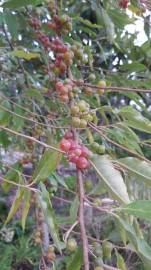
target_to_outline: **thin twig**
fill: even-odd
[[[47,148],[51,149],[60,153],[64,153],[64,152],[57,148],[52,146],[40,141],[33,137],[20,133],[17,132],[6,127],[0,125],[0,129],[4,130],[17,136],[19,136],[34,142],[39,144],[45,147],[46,148]]]
[[[69,229],[64,235],[63,238],[64,242],[66,243],[69,236],[73,230],[77,225],[79,222],[80,221],[76,221]]]
[[[88,83],[83,83],[82,86],[90,87],[90,88],[98,90],[96,89],[104,89],[106,91],[111,90],[111,92],[138,92],[147,93],[151,93],[151,89],[148,89],[134,88],[118,87],[111,86],[107,86],[103,87],[105,86],[102,87]],[[74,81],[75,83],[77,82],[75,81]]]
[[[37,189],[33,188],[28,185],[25,185],[14,182],[10,180],[4,178],[0,176],[0,181],[2,181],[16,186],[19,187],[25,188],[30,190],[34,192],[41,192]]]
[[[151,164],[151,161],[137,153],[131,150],[124,146],[121,146],[123,145],[116,143],[118,142],[113,141],[109,138],[101,131],[97,128],[98,127],[92,124],[89,124],[89,126],[97,132],[104,138],[113,145],[131,154],[136,157],[138,157],[138,158],[147,162]]]
[[[84,270],[89,270],[89,260],[88,253],[89,255],[88,241],[86,233],[85,223],[84,216],[84,190],[83,183],[82,174],[81,170],[77,170],[77,177],[79,192],[79,199],[80,203],[79,210],[79,222],[80,226],[81,238],[83,246],[83,252],[84,266]]]

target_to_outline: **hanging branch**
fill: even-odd
[[[17,136],[20,136],[21,137],[29,140],[39,144],[45,147],[46,148],[56,151],[60,153],[64,153],[64,152],[57,148],[52,146],[40,141],[33,137],[20,133],[17,132],[6,127],[0,125],[0,129],[4,130]]]
[[[80,202],[79,211],[79,222],[80,226],[81,238],[83,246],[83,252],[84,266],[84,270],[89,270],[89,259],[88,255],[89,251],[88,246],[88,241],[86,233],[85,223],[84,216],[84,195],[85,197],[83,183],[82,173],[79,169],[77,172],[77,177],[79,192],[79,198]]]

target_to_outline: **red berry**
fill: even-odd
[[[71,131],[67,131],[64,136],[65,139],[73,139],[73,133]]]
[[[82,149],[82,153],[81,156],[86,158],[90,157],[91,153],[90,151],[87,147],[83,146],[82,145],[81,151]]]
[[[78,142],[74,141],[71,141],[71,150],[75,150],[75,149],[79,148],[79,146]]]
[[[64,89],[64,86],[62,82],[57,82],[55,86],[57,91],[61,91],[62,89],[63,87]]]
[[[82,150],[79,148],[78,148],[74,150],[74,154],[77,156],[80,156],[82,154]]]
[[[89,163],[87,159],[84,157],[80,156],[77,161],[76,164],[77,168],[80,169],[85,169],[89,167]]]
[[[69,102],[69,98],[68,95],[61,95],[60,98],[62,102]]]
[[[71,142],[70,141],[63,138],[61,141],[60,146],[61,150],[67,152],[70,150],[71,146]]]
[[[69,154],[69,162],[75,163],[76,164],[78,160],[79,157],[77,156],[73,153],[71,154]]]
[[[125,9],[129,6],[128,5],[129,0],[121,0],[119,3],[119,7],[121,7],[121,8]]]

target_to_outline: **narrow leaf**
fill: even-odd
[[[147,185],[151,186],[151,168],[150,164],[145,161],[143,161],[133,157],[126,157],[128,158],[123,158],[118,160],[118,163],[122,165],[123,165],[124,168],[127,169],[132,176],[137,176],[136,179],[137,180],[144,181]]]
[[[79,247],[73,256],[70,260],[67,267],[67,270],[74,270],[72,269],[76,270],[80,270],[83,263],[83,254],[82,249],[83,248]]]
[[[2,7],[7,8],[13,9],[17,9],[21,7],[23,7],[27,5],[37,5],[43,2],[42,0],[9,0],[5,2],[4,2],[2,6]]]
[[[10,210],[6,220],[5,223],[6,224],[11,220],[19,208],[24,194],[24,190],[23,188],[19,188],[16,195]]]
[[[127,191],[127,189],[123,179],[119,171],[114,168],[112,163],[108,156],[104,156],[94,155],[93,160],[93,164],[94,168],[100,177],[104,182],[106,185],[108,189],[113,195],[116,199],[123,203],[129,203],[130,201]]]
[[[33,177],[35,180],[36,181],[43,180],[47,178],[57,167],[60,161],[62,155],[61,154],[56,152],[52,152],[51,150],[46,150],[43,155],[34,174]]]
[[[135,201],[119,209],[121,211],[128,214],[136,216],[140,218],[144,218],[143,219],[151,221],[151,201],[147,200],[138,200],[140,201]]]
[[[54,243],[60,252],[61,252],[60,242],[58,234],[58,231],[57,224],[54,211],[50,200],[50,196],[48,191],[46,189],[44,184],[42,183],[40,184],[42,192],[40,196],[39,194],[39,200],[43,213],[45,217],[45,220],[49,228],[50,234],[54,242]]]
[[[35,58],[39,58],[41,56],[37,53],[26,52],[22,50],[17,50],[10,53],[12,56],[15,56],[19,58],[22,58],[28,61]]]
[[[24,192],[24,206],[22,214],[22,218],[21,223],[22,221],[22,227],[24,231],[25,229],[25,227],[26,221],[30,207],[30,201],[31,195],[31,191],[27,190]]]

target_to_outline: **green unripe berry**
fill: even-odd
[[[91,114],[87,114],[83,116],[83,120],[84,119],[89,122],[92,122],[93,120],[93,118]]]
[[[71,114],[73,115],[77,115],[79,112],[79,107],[75,105],[71,106]]]
[[[78,105],[80,112],[85,112],[87,109],[87,105],[85,101],[83,100],[82,100],[78,102]]]
[[[96,78],[95,74],[93,73],[91,73],[88,78],[90,81],[94,81]]]
[[[98,198],[97,197],[94,201],[94,205],[99,207],[100,206],[102,205],[102,201]]]
[[[80,119],[77,117],[72,117],[72,123],[73,127],[77,127],[77,129],[80,125]]]
[[[86,128],[87,126],[87,121],[85,119],[81,119],[80,122],[80,123],[79,127],[82,128]]]
[[[85,185],[85,190],[88,192],[92,190],[93,189],[93,185],[91,181],[90,180],[86,180],[85,184],[84,187]]]
[[[112,243],[108,241],[105,241],[102,243],[103,257],[109,259],[111,258],[111,254],[113,247]]]
[[[105,152],[105,146],[103,145],[99,145],[98,152],[100,154],[104,154]]]
[[[69,239],[68,239],[67,243],[67,247],[68,251],[73,252],[77,249],[77,243],[75,239],[73,238]]]
[[[93,141],[92,145],[91,145],[93,150],[97,152],[100,146],[98,143],[94,142]]]

